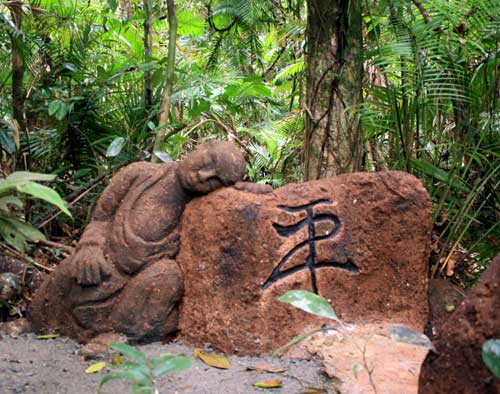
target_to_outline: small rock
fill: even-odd
[[[17,338],[22,334],[26,333],[30,331],[30,325],[29,321],[25,318],[20,318],[15,320],[3,323],[0,323],[0,332],[10,336],[13,338]]]
[[[126,336],[114,333],[106,333],[98,336],[94,338],[81,348],[79,353],[84,359],[92,359],[101,358],[108,354],[109,354],[109,344],[112,342],[127,342]]]

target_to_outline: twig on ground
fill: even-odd
[[[13,254],[17,257],[40,269],[50,272],[54,271],[54,269],[46,266],[37,262],[34,260],[22,254],[15,249],[2,242],[0,242],[0,247],[8,251]]]
[[[37,243],[63,250],[71,254],[74,250],[74,248],[68,245],[67,245],[60,243],[47,240],[40,239],[36,239],[32,242]]]

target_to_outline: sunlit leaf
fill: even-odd
[[[154,155],[158,157],[162,162],[169,163],[167,162],[172,162],[173,160],[169,154],[165,152],[159,151],[154,151]]]
[[[194,351],[194,357],[199,359],[208,365],[216,368],[223,369],[230,369],[231,365],[227,357],[223,355],[213,354],[207,354],[202,352],[200,348],[196,348]]]
[[[67,208],[65,201],[61,198],[57,192],[43,185],[29,181],[24,182],[16,185],[17,190],[21,192],[46,201],[58,207],[62,211],[66,214],[71,217],[71,214]]]
[[[106,363],[102,361],[93,364],[86,368],[84,372],[87,374],[91,374],[96,373],[102,370],[106,367]]]
[[[106,156],[109,157],[114,157],[118,155],[121,151],[123,147],[125,140],[123,137],[116,137],[107,148]]]
[[[46,174],[36,173],[24,171],[16,171],[9,175],[6,179],[6,181],[14,182],[25,181],[51,181],[55,179],[57,175],[51,174]]]
[[[278,388],[282,387],[282,381],[278,380],[272,380],[270,381],[263,381],[255,383],[254,386],[260,388],[272,389],[273,388]]]
[[[329,303],[322,297],[308,291],[302,290],[291,290],[278,298],[279,301],[290,304],[302,310],[315,315],[331,319],[336,321],[340,321]]]

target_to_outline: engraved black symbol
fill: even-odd
[[[280,205],[278,208],[290,213],[305,211],[307,216],[295,224],[284,226],[277,223],[273,223],[273,227],[280,236],[288,237],[296,233],[307,225],[308,229],[308,239],[299,243],[288,252],[274,269],[262,288],[265,289],[280,280],[305,269],[310,270],[312,288],[314,293],[318,294],[316,275],[316,269],[328,267],[343,269],[353,273],[359,273],[359,269],[350,258],[345,263],[341,263],[334,261],[317,261],[316,248],[316,242],[322,240],[334,238],[340,232],[341,225],[338,216],[330,213],[314,213],[313,209],[315,205],[324,204],[331,204],[332,202],[327,199],[318,199],[307,204],[293,207]],[[307,245],[309,249],[309,253],[304,263],[292,267],[284,270],[282,268],[294,254]],[[332,230],[323,235],[316,235],[316,229],[315,224],[321,222],[330,222],[333,226]]]

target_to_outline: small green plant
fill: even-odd
[[[56,175],[18,171],[11,174],[4,179],[0,179],[0,236],[9,244],[18,250],[23,251],[27,241],[34,239],[45,239],[44,235],[33,226],[23,220],[19,212],[23,209],[24,204],[20,196],[27,195],[46,201],[56,206],[69,216],[71,215],[64,202],[57,192],[48,187],[36,182],[39,181],[51,181],[55,179]]]
[[[340,325],[344,325],[335,313],[332,307],[327,300],[320,296],[305,290],[290,290],[278,298],[279,301],[290,304],[299,309],[317,316],[326,318],[334,321]],[[275,350],[271,355],[276,356],[291,346],[298,343],[307,338],[319,332],[325,332],[331,330],[337,331],[339,327],[333,327],[325,325],[321,327],[297,336],[283,346]]]
[[[489,369],[496,377],[500,378],[500,339],[492,339],[485,341],[482,347],[482,357],[484,362]]]
[[[191,368],[196,362],[194,358],[186,356],[169,354],[156,358],[148,359],[144,354],[133,347],[123,343],[116,342],[112,342],[109,347],[114,350],[118,351],[124,356],[131,359],[118,363],[108,375],[104,376],[100,383],[98,392],[101,393],[102,386],[111,380],[124,379],[128,380],[132,383],[131,390],[131,394],[158,394],[159,392],[155,383],[155,379],[168,373],[177,372],[186,369]]]
[[[337,327],[332,327],[325,324],[321,327],[295,337],[289,342],[282,347],[274,351],[272,355],[276,355],[291,346],[298,343],[307,338],[319,332],[334,331],[342,331],[346,326],[338,317],[330,304],[327,300],[320,296],[305,290],[291,290],[278,298],[279,301],[291,304],[291,305],[308,313],[331,320],[337,323]],[[387,330],[392,339],[398,342],[406,343],[433,349],[433,345],[429,338],[423,334],[410,328],[403,326],[392,326]]]

